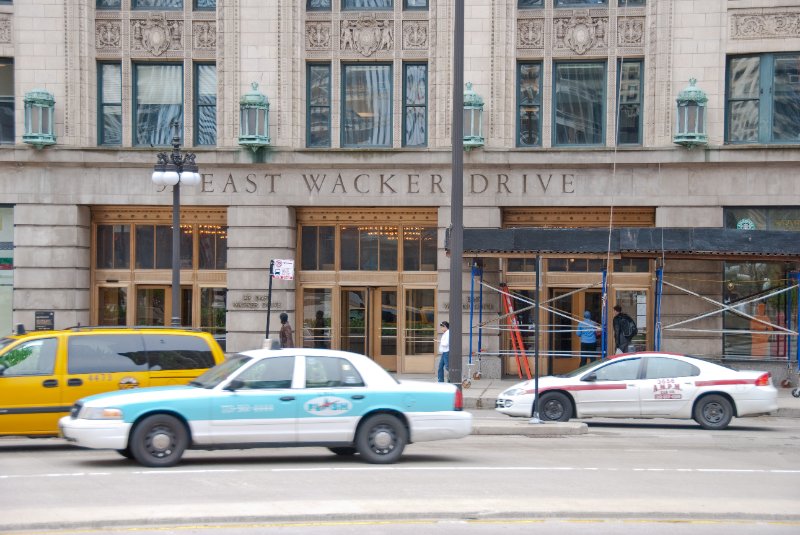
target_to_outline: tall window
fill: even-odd
[[[765,54],[761,55],[733,57],[728,59],[727,80],[726,123],[726,141],[730,143],[800,143],[800,54]]]
[[[137,9],[183,9],[183,0],[131,0],[132,8]]]
[[[539,7],[543,7],[543,0],[518,0],[518,7],[522,9],[526,8]]]
[[[121,0],[97,0],[96,5],[97,9],[120,9],[121,5]]]
[[[307,131],[307,147],[330,147],[331,143],[331,64],[309,64],[307,72],[308,88],[307,100],[308,104],[307,115],[308,126]]]
[[[352,147],[392,147],[392,68],[390,64],[351,64],[343,66],[342,145]]]
[[[642,112],[643,72],[641,60],[621,60],[620,64],[618,84],[618,91],[619,95],[617,121],[617,144],[622,145],[642,145]]]
[[[600,145],[604,143],[606,68],[605,63],[582,62],[578,63],[555,63],[554,84],[554,145]]]
[[[342,0],[342,10],[382,9],[393,9],[393,0]]]
[[[518,90],[517,101],[518,105],[517,124],[517,145],[521,147],[541,146],[541,63],[535,63],[519,63],[517,75],[518,79]]]
[[[428,9],[428,0],[404,0],[403,8],[409,10],[418,9]]]
[[[607,4],[607,0],[555,0],[556,7],[578,6],[591,5],[603,5]]]
[[[98,103],[99,107],[99,145],[120,145],[122,141],[122,79],[120,63],[98,63],[99,93]]]
[[[130,225],[125,224],[123,225],[98,225],[96,232],[96,267],[99,269],[129,269],[130,265],[130,246],[131,242]]]
[[[425,146],[427,142],[427,64],[407,64],[403,66],[405,70],[403,90],[404,94],[404,100],[403,128],[404,134],[403,141],[404,147]]]
[[[14,64],[12,59],[0,58],[0,144],[13,144],[15,141],[15,116],[14,93]]]
[[[181,65],[159,64],[139,64],[134,66],[135,84],[134,133],[135,145],[167,146],[171,143],[173,133],[171,127],[171,123],[176,120],[182,128],[183,120],[183,69]],[[183,132],[181,127],[178,132]]]
[[[335,227],[331,226],[303,226],[301,234],[301,259],[302,257],[301,269],[306,270],[331,270],[335,269],[334,259],[335,253]]]
[[[340,230],[340,244],[341,252],[340,257],[342,270],[387,271],[397,270],[398,261],[398,226],[383,226],[377,225],[375,226],[343,226]]]
[[[216,10],[216,0],[194,0],[194,10]]]
[[[217,70],[215,64],[197,64],[195,74],[195,145],[216,145],[216,109]]]

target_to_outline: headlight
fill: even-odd
[[[501,396],[516,396],[523,393],[524,391],[523,389],[517,388],[510,388],[502,393]]]
[[[115,408],[93,407],[84,407],[81,411],[78,417],[83,419],[94,420],[118,420],[122,419],[122,410]]]

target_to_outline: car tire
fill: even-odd
[[[350,456],[354,455],[358,452],[355,447],[330,447],[329,450],[338,456]]]
[[[121,456],[126,458],[129,459],[133,459],[133,456],[129,447],[128,448],[116,450]]]
[[[572,404],[568,397],[564,394],[559,392],[549,392],[541,395],[537,409],[540,420],[549,421],[565,422],[569,420],[572,414]]]
[[[135,426],[129,441],[129,448],[135,460],[144,466],[153,467],[168,467],[176,465],[180,460],[188,444],[188,433],[183,423],[175,417],[164,414],[157,414],[145,418]]]
[[[373,464],[388,464],[395,463],[400,457],[408,441],[408,433],[404,423],[396,417],[389,414],[377,414],[367,418],[359,427],[356,436],[356,450],[366,462]]]
[[[733,415],[733,408],[729,400],[723,396],[715,394],[711,394],[703,397],[696,403],[693,413],[694,420],[702,427],[709,430],[718,430],[725,429],[731,420]]]

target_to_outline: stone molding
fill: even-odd
[[[217,38],[216,23],[212,21],[194,21],[192,25],[193,44],[193,48],[197,50],[216,50]]]
[[[756,39],[770,39],[790,37],[800,37],[800,11],[772,11],[760,10],[755,12],[732,13],[730,19],[731,38],[739,40]]]
[[[169,51],[178,51],[183,50],[183,20],[168,19],[164,13],[150,13],[146,19],[132,18],[130,22],[131,30],[131,51],[136,52],[146,52],[154,56],[160,56]]]
[[[555,41],[555,48],[567,48],[579,55],[583,55],[588,51],[594,49],[607,49],[608,24],[609,20],[607,16],[590,16],[588,12],[575,11],[571,17],[554,17],[553,22]]]
[[[121,21],[117,20],[99,19],[95,21],[95,45],[98,50],[121,49],[122,41],[122,32]]]
[[[429,33],[427,20],[405,20],[402,22],[403,44],[403,50],[424,50],[428,48],[428,37]]]
[[[645,17],[619,17],[617,24],[617,45],[620,47],[641,47],[644,45],[645,25]]]
[[[339,50],[344,51],[351,50],[359,52],[362,56],[367,57],[374,55],[378,51],[394,51],[394,20],[379,18],[373,13],[362,14],[356,19],[346,19],[341,21],[340,40]]]
[[[534,18],[532,19],[518,19],[517,24],[517,47],[521,49],[535,49],[544,47],[544,19],[540,18]]]
[[[331,46],[331,41],[332,25],[330,21],[306,21],[306,50],[330,50]]]

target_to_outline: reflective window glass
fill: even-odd
[[[543,7],[543,0],[518,0],[518,7],[522,8]]]
[[[437,267],[437,229],[426,227],[403,227],[403,271],[436,271]]]
[[[100,80],[99,101],[99,145],[120,145],[122,141],[122,84],[121,63],[102,63],[97,66]]]
[[[96,269],[128,269],[130,266],[130,225],[97,225],[96,230]]]
[[[348,360],[343,358],[323,357],[312,357],[310,356],[305,358],[306,364],[306,388],[362,387],[364,384],[363,379],[353,365]]]
[[[147,334],[143,336],[145,349],[147,353],[150,370],[155,371],[211,368],[215,364],[211,349],[203,339],[193,336]]]
[[[216,7],[217,0],[194,0],[194,9],[199,10],[214,10]]]
[[[435,303],[436,289],[408,289],[405,293],[405,327],[404,331],[406,355],[434,354],[434,340],[436,336],[435,319],[436,301]]]
[[[15,129],[14,78],[14,63],[12,59],[0,58],[0,144],[13,144],[15,141]]]
[[[47,338],[23,342],[0,357],[0,376],[6,377],[40,375],[53,375],[58,343],[57,338]]]
[[[120,9],[121,5],[121,0],[96,0],[96,5],[97,9]]]
[[[127,288],[119,287],[101,287],[99,290],[98,315],[98,321],[99,325],[112,325],[123,326],[127,324]]]
[[[257,362],[251,367],[240,374],[237,379],[243,382],[243,389],[264,389],[291,388],[294,366],[295,357],[288,356],[286,357],[277,357],[267,358]]]
[[[343,65],[342,134],[342,144],[346,146],[392,147],[392,65],[368,64]]]
[[[217,136],[217,108],[216,104],[217,96],[217,76],[216,65],[210,64],[196,64],[195,91],[195,145],[206,145],[211,146],[216,144]]]
[[[354,10],[373,9],[393,9],[393,0],[342,0],[342,9],[345,10],[350,9]]]
[[[555,98],[554,108],[555,122],[554,141],[556,145],[600,145],[604,143],[605,109],[605,63],[562,63],[555,66],[554,94]]]
[[[426,146],[427,140],[427,64],[407,64],[403,66],[405,70],[404,83],[404,113],[403,120],[404,130],[403,144],[410,147],[415,146]]]
[[[517,145],[522,147],[531,146],[541,146],[541,63],[518,63],[518,93],[517,97],[518,103],[517,129],[518,133]]]
[[[331,0],[307,0],[307,10],[312,11],[331,11]]]
[[[331,348],[332,291],[328,289],[315,289],[305,288],[303,292],[303,347],[326,348]]]
[[[687,362],[681,361],[676,359],[663,357],[655,357],[646,359],[645,379],[651,379],[670,378],[698,376],[700,372],[699,368]]]
[[[132,7],[135,9],[181,9],[183,6],[183,0],[132,0]]]
[[[642,62],[638,60],[625,60],[620,62],[620,68],[618,94],[619,99],[617,120],[618,124],[617,143],[621,145],[642,145],[642,95],[643,89]]]
[[[404,9],[428,9],[428,0],[404,0]]]
[[[618,361],[613,361],[607,365],[600,368],[595,371],[596,381],[617,381],[634,380],[638,379],[640,363],[640,358],[635,358]]]
[[[218,270],[226,269],[227,261],[227,227],[220,225],[201,225],[197,225],[198,237],[199,269]],[[183,253],[184,246],[182,242],[181,247]]]
[[[225,352],[226,348],[226,332],[227,288],[210,288],[201,288],[200,293],[200,329],[211,334]]]
[[[330,64],[310,64],[307,71],[308,95],[307,124],[307,147],[330,147],[331,143],[331,69]]]
[[[122,335],[74,335],[69,337],[68,346],[68,374],[100,373],[129,372],[147,371],[148,367],[147,356],[144,346],[142,336],[138,334]]]
[[[171,144],[173,137],[172,123],[176,121],[179,126],[179,135],[182,134],[183,118],[183,70],[182,65],[161,65],[139,64],[134,66],[135,80],[134,133],[134,141],[136,145],[153,146],[167,146]]]

